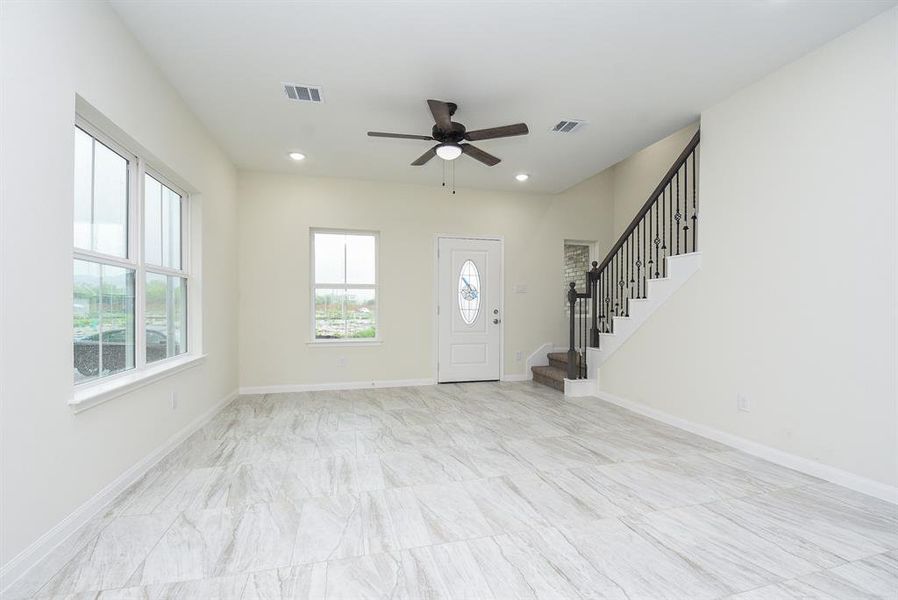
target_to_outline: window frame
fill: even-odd
[[[382,309],[380,297],[380,267],[379,263],[380,249],[380,232],[372,230],[365,230],[309,227],[309,268],[310,308],[309,312],[310,322],[310,338],[309,345],[326,346],[330,345],[353,346],[380,345],[382,341],[382,332],[381,317]],[[376,309],[374,321],[375,333],[374,338],[316,338],[316,289],[342,289],[346,290],[359,289],[373,290],[375,295]],[[324,234],[372,236],[374,240],[374,284],[320,283],[316,282],[315,261],[315,236],[320,233]],[[346,267],[344,258],[344,279]]]
[[[126,254],[124,258],[75,246],[73,237],[73,265],[75,260],[127,269],[134,272],[134,366],[116,373],[79,382],[72,381],[73,397],[70,403],[76,410],[88,407],[125,392],[134,387],[139,387],[168,374],[180,371],[203,358],[196,337],[199,306],[193,301],[198,283],[192,272],[191,247],[191,195],[165,175],[142,155],[123,144],[77,113],[73,125],[127,160],[128,164],[127,235]],[[149,363],[146,360],[146,277],[147,272],[186,279],[186,311],[185,352]],[[145,175],[149,175],[180,196],[181,269],[146,264],[145,257]]]

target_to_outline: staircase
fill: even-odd
[[[549,364],[544,366],[531,366],[533,381],[565,392],[565,385],[564,381],[567,376],[568,370],[568,352],[548,352],[547,356]]]
[[[571,281],[568,296],[570,308],[569,347],[567,352],[552,352],[547,355],[549,364],[531,367],[533,380],[574,396],[594,394],[597,387],[598,369],[649,317],[660,306],[701,267],[701,254],[698,250],[697,162],[700,131],[690,141],[601,263],[594,262],[586,277],[587,289],[579,292]]]

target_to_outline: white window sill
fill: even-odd
[[[130,392],[198,365],[205,361],[206,354],[175,357],[161,361],[138,372],[129,372],[107,378],[97,382],[76,386],[72,399],[68,403],[74,412],[78,413]]]
[[[305,343],[309,346],[313,347],[318,346],[322,347],[333,346],[345,347],[364,346],[378,346],[382,344],[382,340],[376,339],[357,339],[335,340],[328,339],[326,340],[315,340]]]

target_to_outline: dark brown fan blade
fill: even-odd
[[[435,156],[436,156],[436,150],[437,146],[434,146],[426,152],[413,162],[410,164],[413,166],[421,166],[425,164]]]
[[[528,126],[522,122],[517,124],[471,131],[466,132],[465,139],[471,141],[475,141],[514,136],[529,134]]]
[[[452,129],[450,109],[449,103],[443,101],[428,99],[427,102],[436,124],[441,131],[446,132],[450,132]]]
[[[463,153],[489,166],[493,166],[499,163],[500,159],[470,144],[462,144],[461,146]]]
[[[434,139],[429,136],[409,134],[388,133],[384,132],[377,132],[369,131],[366,135],[373,137],[395,138],[402,139],[410,139],[431,141]]]

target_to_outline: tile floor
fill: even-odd
[[[89,524],[13,587],[4,598],[198,599],[389,598],[401,599],[608,598],[651,599],[898,598],[898,507],[780,467],[592,398],[570,400],[550,389],[528,383],[479,383],[422,387],[240,397],[118,499],[106,514]]]

